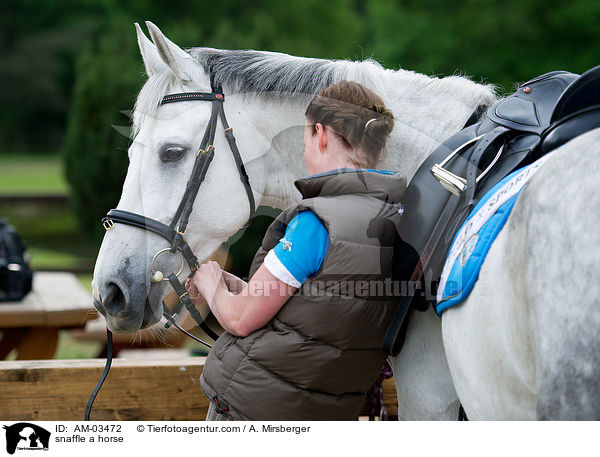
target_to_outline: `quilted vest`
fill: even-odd
[[[268,251],[273,248],[284,235],[288,223],[301,211],[311,209],[327,228],[331,244],[320,270],[303,284],[266,326],[243,338],[224,332],[209,353],[200,382],[205,395],[233,418],[241,420],[356,420],[367,392],[378,376],[386,357],[381,348],[385,333],[394,315],[399,298],[390,285],[394,241],[399,221],[398,204],[406,187],[406,179],[398,174],[385,174],[365,170],[341,169],[300,179],[294,183],[304,197],[300,203],[289,206],[271,224],[253,261],[249,277],[258,269]]]

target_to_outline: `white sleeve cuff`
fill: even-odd
[[[291,287],[300,288],[302,285],[287,269],[276,255],[272,249],[266,255],[264,260],[264,264],[268,271],[274,276],[278,279]]]

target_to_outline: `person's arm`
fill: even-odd
[[[267,253],[262,264],[247,284],[240,279],[222,270],[216,262],[209,262],[200,266],[193,278],[193,284],[187,285],[192,298],[201,294],[207,301],[213,313],[227,332],[240,336],[246,336],[262,327],[273,318],[287,301],[305,281],[319,270],[329,247],[329,238],[327,230],[314,213],[309,210],[300,213],[292,219],[286,229],[285,235],[274,248]]]
[[[236,295],[242,292],[242,291],[247,284],[246,282],[229,272],[222,270],[223,279],[224,279],[227,287],[229,291]]]
[[[207,301],[211,310],[224,329],[233,335],[244,337],[261,328],[272,319],[297,289],[281,281],[271,274],[265,266],[261,265],[239,294],[232,293],[228,288],[223,275],[224,273],[216,262],[212,261],[203,264],[193,277],[189,290],[192,297],[200,293]]]

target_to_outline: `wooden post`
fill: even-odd
[[[97,397],[91,415],[91,420],[203,420],[207,413],[208,401],[200,389],[199,379],[204,363],[204,358],[156,361],[115,359],[109,375]],[[41,420],[83,420],[86,404],[104,369],[104,360],[91,359],[87,360],[65,360],[0,362],[0,420],[6,421]]]
[[[115,359],[109,374],[95,401],[91,416],[91,420],[204,420],[210,403],[200,389],[199,380],[206,357],[188,357],[190,358],[157,360]],[[80,360],[48,360],[0,362],[0,421],[54,420],[83,420],[86,404],[103,371],[105,361],[100,359]],[[397,406],[395,386],[392,378],[384,381],[384,400],[389,416],[397,416]],[[361,415],[368,415],[368,409],[364,406]]]

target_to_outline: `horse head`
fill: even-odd
[[[138,97],[134,113],[134,137],[128,152],[129,166],[122,193],[117,209],[149,218],[168,226],[179,217],[178,210],[199,154],[204,154],[201,145],[213,112],[212,103],[195,100],[161,104],[164,95],[176,93],[212,93],[214,89],[206,70],[196,59],[166,38],[154,24],[147,22],[152,42],[136,23],[138,41],[148,78]],[[162,299],[171,291],[169,283],[151,274],[157,271],[164,272],[164,278],[172,271],[181,279],[190,273],[190,267],[166,239],[152,232],[131,225],[111,223],[100,248],[94,272],[93,286],[94,304],[105,317],[109,328],[115,332],[128,333],[151,326],[161,319],[163,311]],[[254,160],[250,178],[252,192],[244,186],[221,123],[217,122],[213,145],[215,152],[192,207],[184,238],[199,262],[203,261],[247,222],[251,214],[249,199],[254,197],[258,203],[263,192],[259,161]],[[249,132],[253,140],[242,161],[265,144],[258,132]],[[234,97],[228,101],[233,120],[245,115],[243,106]],[[246,138],[246,123],[239,128]]]

